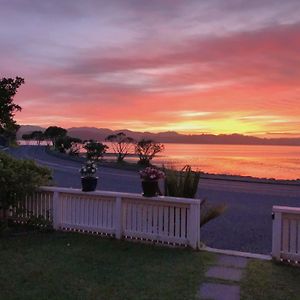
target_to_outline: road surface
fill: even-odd
[[[271,213],[273,205],[300,206],[300,186],[293,186],[270,184],[240,182],[206,179],[201,179],[198,190],[197,196],[200,198],[207,198],[209,202],[213,204],[220,203],[226,203],[228,207],[224,215],[212,221],[203,227],[201,231],[201,239],[207,245],[215,248],[236,250],[267,254],[271,253],[272,225]],[[21,146],[21,147],[5,150],[18,158],[34,159],[38,164],[46,166],[52,169],[55,185],[65,187],[81,188],[79,169],[81,165],[80,163],[56,157],[45,152],[45,147],[29,146]],[[139,175],[135,172],[104,167],[100,167],[98,170],[99,184],[97,189],[124,192],[130,192],[141,193],[141,187]]]

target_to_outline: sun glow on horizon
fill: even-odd
[[[297,122],[297,120],[289,119],[285,119],[281,116],[261,115],[253,116],[255,115],[243,116],[246,113],[236,114],[218,114],[213,112],[179,111],[170,113],[173,117],[172,121],[162,120],[149,121],[137,120],[121,120],[116,122],[92,120],[80,119],[75,119],[71,117],[61,117],[50,116],[40,119],[41,122],[31,123],[22,121],[20,123],[47,127],[54,124],[49,120],[56,119],[55,125],[61,126],[65,128],[76,127],[84,127],[107,128],[114,130],[122,130],[126,129],[141,132],[151,132],[155,133],[171,131],[183,134],[213,134],[217,135],[224,134],[239,134],[256,136],[261,137],[300,137],[300,133],[296,130],[282,130],[291,122]]]

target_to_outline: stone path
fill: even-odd
[[[243,272],[246,267],[249,260],[248,258],[227,255],[218,255],[216,265],[209,268],[205,275],[206,281],[199,288],[197,295],[197,299],[208,300],[240,300],[240,289],[239,282],[242,278]]]

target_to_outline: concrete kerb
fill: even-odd
[[[268,261],[272,260],[272,259],[271,255],[258,254],[254,253],[244,252],[232,250],[228,250],[218,249],[207,247],[203,247],[199,250],[210,252],[211,253],[228,255],[233,256],[242,257],[246,258],[264,260]]]

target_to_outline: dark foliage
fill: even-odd
[[[0,135],[2,143],[9,143],[14,141],[16,137],[16,133],[20,126],[16,122],[14,119],[15,114],[17,111],[21,111],[21,107],[13,102],[15,96],[19,87],[25,83],[24,79],[20,77],[16,77],[15,79],[11,78],[4,78],[0,79]]]
[[[158,143],[152,140],[146,139],[142,139],[136,144],[135,148],[135,152],[138,156],[139,157],[139,161],[138,163],[145,166],[149,166],[150,165],[150,161],[155,157],[155,155],[163,151],[164,149],[164,145],[160,143]]]
[[[44,133],[45,137],[46,138],[51,140],[55,147],[56,141],[58,138],[65,137],[67,134],[67,130],[61,127],[55,126],[51,126],[47,128]]]
[[[26,195],[33,193],[39,186],[43,185],[47,185],[51,179],[51,175],[50,170],[44,167],[37,166],[34,161],[28,160],[19,160],[12,157],[0,151],[0,215],[5,223],[7,220],[7,213],[9,208],[13,208],[17,203],[24,200]]]
[[[80,152],[80,149],[82,141],[81,139],[68,136],[59,136],[55,141],[55,149],[61,153],[66,153],[72,156],[78,156]]]
[[[103,144],[93,140],[88,140],[90,141],[85,141],[84,146],[85,151],[86,149],[86,158],[89,160],[96,161],[100,161],[103,157],[108,148],[107,146]]]
[[[135,142],[133,138],[127,136],[125,133],[121,132],[119,133],[107,136],[105,140],[110,142],[113,150],[115,153],[117,157],[117,162],[122,162],[124,159],[128,154],[131,149],[134,142]]]

